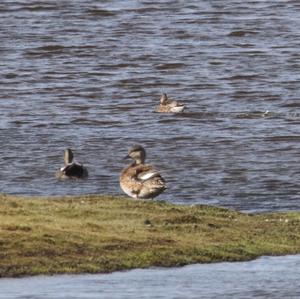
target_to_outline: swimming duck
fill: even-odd
[[[57,171],[56,176],[56,177],[60,179],[75,178],[84,178],[88,176],[88,172],[86,168],[81,164],[79,164],[73,161],[74,156],[72,150],[67,148],[64,152],[64,167],[60,168],[61,169]]]
[[[174,100],[169,100],[167,94],[165,93],[163,93],[160,99],[160,105],[156,108],[156,112],[169,113],[179,113],[184,111],[185,107],[186,106]]]
[[[128,155],[124,158],[130,158],[134,159],[134,162],[123,170],[120,177],[120,185],[122,189],[127,195],[136,199],[152,199],[157,196],[161,193],[166,189],[166,185],[165,181],[161,176],[159,172],[152,166],[145,163],[146,156],[146,152],[144,148],[139,145],[135,145],[129,150]]]

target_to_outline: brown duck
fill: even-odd
[[[145,149],[139,145],[135,145],[129,150],[128,155],[124,158],[130,158],[134,159],[134,162],[123,170],[120,177],[120,185],[122,189],[127,195],[136,199],[152,199],[162,193],[166,189],[166,185],[165,181],[161,176],[159,172],[151,165],[145,164],[146,154]]]
[[[160,99],[160,105],[156,108],[156,112],[165,113],[179,113],[184,111],[185,107],[183,104],[178,102],[179,101],[171,100],[169,99],[166,93],[163,93]]]

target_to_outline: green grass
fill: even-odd
[[[157,201],[137,201],[119,197],[99,196],[54,197],[50,198],[36,197],[19,197],[0,195],[0,277],[14,277],[28,275],[66,273],[95,273],[154,266],[178,266],[193,263],[248,260],[264,255],[280,255],[300,253],[300,212],[278,213],[253,215],[241,213],[231,210],[209,206],[189,206],[175,205]]]

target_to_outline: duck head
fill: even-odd
[[[164,105],[167,104],[168,100],[167,94],[165,93],[163,93],[160,98],[160,104]]]
[[[142,146],[138,145],[135,145],[129,150],[128,155],[124,158],[130,158],[134,159],[136,164],[142,164],[144,163],[146,158],[146,154],[145,150]]]
[[[65,165],[71,164],[73,162],[73,158],[74,156],[72,150],[68,148],[68,150],[67,148],[64,152],[64,161]]]

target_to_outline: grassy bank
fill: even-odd
[[[192,263],[203,262],[236,261],[248,260],[263,255],[279,255],[300,253],[300,212],[249,215],[225,209],[207,206],[181,206],[158,202],[147,202],[104,196],[89,196],[54,198],[26,198],[0,195],[0,277],[9,277],[40,274],[96,272],[106,272],[124,269],[141,268],[153,266],[177,266]]]

